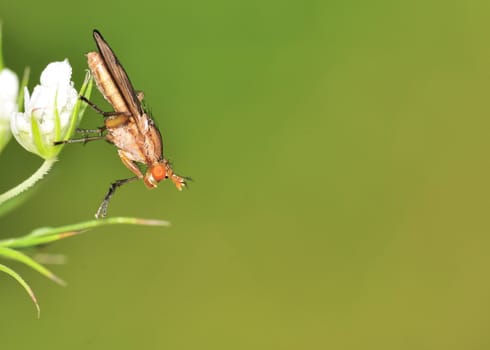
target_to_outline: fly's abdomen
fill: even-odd
[[[105,98],[113,107],[116,112],[128,112],[128,108],[112,77],[108,71],[102,58],[99,53],[95,52],[89,52],[87,55],[88,64],[98,88],[101,92]]]

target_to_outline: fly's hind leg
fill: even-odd
[[[117,112],[119,111],[106,112],[104,111],[84,96],[80,96],[79,98],[86,103],[93,109],[100,114],[105,117],[117,116],[121,115],[130,116],[130,113],[128,112]]]
[[[84,96],[80,96],[79,98],[86,103],[93,109],[100,114],[105,118],[105,123],[104,130],[109,128],[115,128],[126,124],[131,116],[131,113],[127,111],[116,111],[106,112],[104,111]]]

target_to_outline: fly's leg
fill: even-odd
[[[79,98],[86,103],[97,112],[106,118],[105,123],[104,129],[116,128],[123,125],[127,123],[132,114],[127,111],[118,111],[106,112],[90,101],[84,96],[80,96]]]
[[[140,179],[143,178],[143,175],[140,170],[134,162],[128,157],[124,151],[120,150],[118,150],[118,154],[123,164]]]
[[[100,135],[102,136],[84,137],[86,138],[76,139],[70,139],[66,140],[56,141],[52,144],[56,145],[67,144],[75,143],[79,143],[81,142],[85,144],[92,141],[96,141],[98,140],[105,139],[105,136],[104,136]]]
[[[75,132],[87,135],[89,134],[93,134],[95,133],[100,135],[98,136],[102,136],[102,133],[106,130],[106,126],[95,129],[87,129],[77,128]]]
[[[102,138],[106,137],[103,134],[106,129],[105,127],[106,126],[95,129],[87,129],[77,128],[76,131],[77,133],[82,134],[83,134],[84,138],[85,139],[90,138],[89,134],[98,134],[97,136]]]
[[[100,127],[102,128],[94,129],[83,129],[77,128],[76,131],[78,133],[84,134],[84,137],[79,139],[71,139],[59,141],[54,141],[54,145],[66,144],[83,142],[85,144],[88,142],[102,139],[106,139],[103,133],[106,129],[105,127]],[[89,134],[94,134],[92,133],[96,133],[99,135],[95,136],[89,136]]]
[[[121,115],[130,116],[130,113],[128,112],[116,112],[118,111],[106,112],[104,111],[84,96],[80,96],[79,98],[86,103],[93,109],[100,114],[105,117],[117,116]]]
[[[123,164],[137,176],[129,178],[128,179],[118,180],[111,184],[109,190],[95,215],[96,218],[102,218],[106,216],[107,212],[107,208],[110,200],[117,188],[121,186],[126,183],[142,178],[143,176],[141,172],[134,162],[128,157],[124,151],[120,150],[119,149],[118,153]]]
[[[95,215],[95,218],[99,219],[100,218],[104,218],[107,214],[107,210],[109,203],[110,200],[114,194],[116,190],[116,189],[125,184],[133,181],[138,179],[138,177],[133,177],[125,179],[119,180],[118,180],[111,184],[109,189],[107,193],[99,207]]]
[[[115,111],[111,112],[104,112],[96,105],[83,96],[78,97],[99,113],[105,117],[106,117],[105,126],[101,127],[97,129],[77,129],[77,132],[86,134],[84,138],[78,139],[72,139],[59,141],[55,141],[54,145],[66,144],[83,142],[84,144],[88,142],[98,140],[105,139],[103,132],[108,128],[120,126],[125,124],[129,118],[131,114],[128,112],[119,112]],[[96,133],[99,135],[90,137],[87,135],[90,133]]]

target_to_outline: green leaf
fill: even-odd
[[[2,46],[3,42],[2,31],[3,24],[0,20],[0,69],[1,71],[4,67],[3,58],[3,50]]]
[[[85,98],[90,99],[91,94],[94,82],[94,81],[89,70],[88,69],[84,80],[84,81],[80,90],[80,96],[84,96]],[[87,107],[87,103],[81,103],[78,114],[79,121],[80,121]]]
[[[17,99],[17,103],[19,110],[25,112],[23,106],[24,102],[24,98],[25,88],[27,86],[30,74],[30,67],[25,67],[23,75],[19,89],[19,93]]]
[[[29,191],[25,191],[9,199],[4,202],[0,203],[0,217],[6,214],[21,205],[37,191],[37,187],[32,187]]]
[[[8,201],[17,196],[23,192],[29,189],[46,175],[52,167],[56,161],[55,157],[51,159],[45,159],[40,168],[39,168],[28,178],[18,185],[5,192],[0,195],[0,208]]]
[[[16,238],[4,240],[0,240],[0,247],[17,248],[24,248],[31,247],[56,241],[82,233],[89,229],[108,225],[121,224],[152,226],[170,226],[170,222],[159,220],[146,219],[127,217],[112,217],[104,219],[91,220],[69,225],[54,228],[52,227],[45,227],[36,229],[24,236]]]
[[[61,123],[60,116],[58,110],[57,102],[58,96],[58,91],[57,89],[54,100],[54,104],[55,124],[55,138],[53,139],[57,140],[60,139],[61,135]]]
[[[36,119],[33,115],[30,116],[31,122],[32,138],[38,154],[45,159],[47,154],[46,148],[42,139],[42,136],[39,127],[39,125]]]
[[[63,135],[63,140],[69,139],[74,133],[76,128],[81,120],[81,119],[86,108],[86,103],[80,99],[79,99],[76,104],[72,112],[72,115],[70,120],[70,124],[65,135]],[[91,93],[93,85],[93,80],[88,70],[79,93],[80,96],[83,96],[88,99]]]
[[[40,308],[36,297],[32,289],[22,277],[13,270],[6,266],[2,264],[0,264],[0,271],[4,272],[14,278],[25,290],[29,295],[31,299],[34,303],[37,311],[37,317],[40,318]]]
[[[53,273],[43,266],[25,254],[10,248],[0,247],[0,257],[6,258],[20,262],[30,267],[42,275],[55,282],[61,285],[67,285],[64,281],[58,277]]]

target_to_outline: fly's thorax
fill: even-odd
[[[120,112],[127,112],[128,108],[124,99],[120,92],[103,59],[98,52],[90,52],[86,55],[87,57],[87,62],[93,77],[99,90],[103,95],[106,100],[112,105],[115,111]]]
[[[119,150],[124,151],[127,157],[133,161],[142,163],[146,165],[153,164],[154,162],[149,160],[145,145],[145,141],[134,122],[130,121],[124,124],[116,126],[118,127],[107,128],[108,134],[107,132],[106,138],[109,142],[113,143]],[[107,117],[106,123],[111,120]]]

